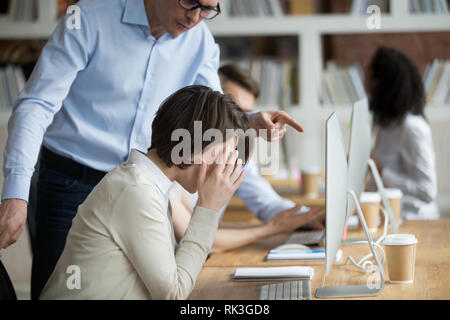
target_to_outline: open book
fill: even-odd
[[[289,266],[287,267],[268,267],[246,268],[237,268],[233,277],[234,281],[256,281],[279,280],[299,280],[306,279],[311,280],[314,276],[314,270],[312,267],[298,266]]]

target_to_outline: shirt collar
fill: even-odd
[[[122,22],[146,26],[148,27],[149,26],[144,3],[144,0],[127,0],[124,11],[122,19]]]
[[[169,190],[172,185],[172,183],[156,164],[145,155],[136,149],[132,149],[127,163],[128,164],[136,165],[143,169],[150,175],[151,175],[154,181],[158,188],[164,195],[168,194]]]

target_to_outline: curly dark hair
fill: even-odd
[[[371,80],[374,85],[370,89],[370,109],[373,113],[374,124],[384,127],[401,123],[408,113],[424,116],[425,98],[425,94],[422,79],[416,67],[411,60],[402,53],[392,48],[380,47],[375,54],[370,64]]]

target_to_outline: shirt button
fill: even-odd
[[[139,103],[139,107],[142,111],[143,110],[145,109],[145,105],[143,103]]]
[[[137,139],[136,135],[132,135],[134,136],[132,137],[135,142]]]
[[[148,75],[148,79],[151,79],[152,77],[152,73],[149,72]]]

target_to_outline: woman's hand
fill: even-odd
[[[210,209],[218,212],[222,207],[228,203],[236,190],[241,184],[245,176],[245,171],[241,171],[243,162],[242,159],[238,159],[238,151],[234,150],[225,163],[223,153],[218,157],[218,161],[212,165],[213,167],[207,176],[207,165],[203,160],[198,180],[198,196],[199,194],[198,206]]]

